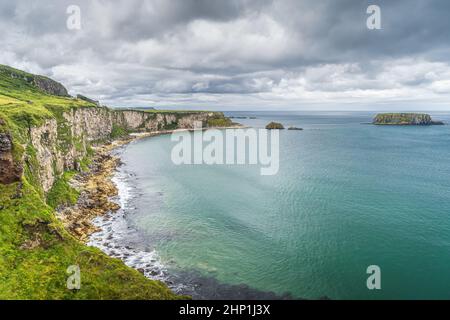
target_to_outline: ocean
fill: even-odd
[[[450,299],[450,126],[410,127],[390,127],[369,125],[375,112],[226,112],[228,116],[240,117],[234,121],[256,128],[262,128],[271,121],[303,128],[303,131],[280,131],[280,165],[278,175],[262,176],[258,165],[175,165],[171,160],[171,151],[175,144],[168,134],[136,141],[117,151],[123,162],[114,179],[119,187],[121,210],[110,217],[95,220],[103,230],[92,236],[90,243],[145,273],[148,277],[162,280],[178,293],[189,294],[198,299],[270,298],[393,299]],[[380,266],[381,290],[367,289],[367,268],[372,265]],[[450,123],[450,113],[431,113],[434,118]]]

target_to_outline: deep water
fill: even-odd
[[[274,120],[288,126],[303,127],[303,131],[281,131],[280,136],[280,170],[276,176],[260,176],[259,166],[190,165],[175,166],[171,161],[170,154],[174,145],[169,136],[159,136],[132,143],[120,151],[123,162],[116,179],[121,189],[121,199],[124,209],[111,220],[97,220],[105,229],[93,237],[91,244],[122,258],[151,277],[163,280],[178,292],[191,294],[196,298],[315,298],[326,296],[333,299],[373,299],[450,298],[450,126],[410,127],[383,127],[364,124],[371,121],[373,113],[300,113],[243,112],[227,114],[257,118],[235,120],[259,128]],[[381,290],[371,291],[366,288],[366,267],[377,264],[381,269]],[[434,118],[450,122],[450,114],[432,113]]]

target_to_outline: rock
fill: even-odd
[[[91,99],[85,96],[78,94],[76,95],[77,99],[78,99],[97,105],[95,106],[100,106],[100,105],[99,101]]]
[[[267,130],[276,130],[285,129],[283,125],[280,123],[274,122],[270,122],[266,127]]]
[[[66,88],[61,84],[49,78],[42,76],[34,76],[33,83],[34,85],[42,91],[51,95],[61,96],[64,97],[68,97],[69,95]]]
[[[143,274],[145,274],[145,270],[143,268],[139,268],[136,270]]]
[[[304,128],[300,128],[291,126],[291,127],[288,128],[288,130],[293,130],[302,131],[303,129]]]
[[[440,121],[434,121],[430,115],[421,113],[384,113],[380,114],[377,114],[373,121],[373,124],[378,125],[396,125],[400,126],[409,125],[425,126],[432,125],[443,125],[444,123]]]
[[[0,134],[0,153],[10,152],[12,149],[12,145],[11,138],[10,134],[6,133],[7,134],[4,133]]]
[[[0,133],[0,184],[10,184],[16,182],[21,181],[21,177],[23,172],[23,167],[21,163],[16,162],[13,156],[13,150],[12,138],[9,133]]]

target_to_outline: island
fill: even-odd
[[[443,125],[444,123],[440,121],[433,120],[431,116],[427,114],[421,113],[380,113],[382,114],[377,114],[372,123],[375,125],[391,125],[404,126],[411,125],[420,126],[439,125]]]
[[[294,127],[296,126],[292,126],[287,129],[289,130],[298,131],[302,131],[303,129],[304,128]]]
[[[285,129],[283,125],[280,123],[274,122],[270,122],[266,127],[267,130],[280,130]]]

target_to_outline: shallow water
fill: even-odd
[[[93,236],[91,244],[98,246],[107,252],[123,258],[127,264],[144,270],[147,276],[165,281],[177,292],[191,294],[198,298],[255,298],[290,297],[316,298],[326,296],[333,299],[426,298],[450,298],[450,126],[414,127],[383,127],[367,125],[373,115],[369,113],[292,113],[249,112],[228,114],[236,116],[254,116],[258,118],[235,120],[256,127],[263,127],[270,121],[282,122],[286,126],[303,127],[305,131],[281,131],[280,136],[280,170],[276,176],[260,176],[259,166],[191,165],[176,166],[171,162],[170,153],[175,143],[170,141],[170,136],[153,137],[130,144],[121,151],[123,163],[115,179],[119,185],[123,209],[111,219],[98,219],[97,223],[104,226],[102,233]],[[376,264],[382,268],[382,290],[371,291],[366,288],[366,267]],[[436,113],[434,118],[449,121],[450,115]]]

